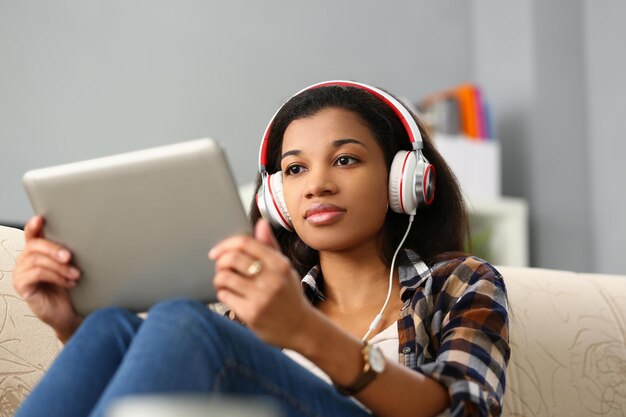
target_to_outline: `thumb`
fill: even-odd
[[[255,239],[268,246],[278,249],[280,249],[280,246],[276,240],[270,225],[266,220],[261,219],[256,222],[254,234]]]
[[[44,223],[44,218],[41,216],[33,216],[27,223],[24,229],[24,236],[27,241],[31,239],[39,236],[42,230]]]

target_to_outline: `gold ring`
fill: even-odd
[[[255,260],[255,261],[251,263],[247,270],[247,272],[248,276],[253,277],[257,275],[262,271],[263,267],[263,263],[259,260]]]

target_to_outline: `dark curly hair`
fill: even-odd
[[[412,149],[408,134],[401,121],[389,106],[365,90],[349,86],[326,86],[307,90],[291,98],[280,110],[274,118],[268,139],[266,168],[269,174],[280,171],[280,157],[284,132],[292,121],[310,117],[327,108],[335,108],[354,112],[367,124],[383,151],[388,170],[397,151]],[[404,244],[405,248],[413,249],[429,266],[440,260],[463,256],[464,245],[469,241],[469,222],[464,200],[455,176],[433,144],[429,134],[417,118],[413,115],[419,127],[424,143],[423,153],[436,170],[436,195],[431,206],[418,208],[411,230]],[[318,252],[305,244],[297,234],[281,228],[274,231],[283,253],[289,257],[297,271],[303,275],[320,261]],[[394,252],[406,229],[409,216],[396,213],[388,209],[379,245],[381,259],[389,266]],[[253,225],[262,217],[254,200],[250,209],[250,217]],[[256,177],[255,193],[261,185],[261,174]]]

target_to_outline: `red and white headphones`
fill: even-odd
[[[419,128],[407,108],[396,99],[387,93],[375,87],[352,81],[334,80],[314,84],[298,92],[292,98],[307,90],[330,86],[354,87],[368,92],[389,106],[399,118],[406,130],[413,147],[412,151],[399,150],[394,157],[389,174],[389,202],[391,209],[395,212],[411,215],[415,215],[418,207],[428,206],[433,202],[435,193],[435,169],[422,154],[423,142]],[[274,227],[282,227],[293,232],[293,226],[283,196],[283,179],[281,170],[273,174],[268,174],[266,169],[268,140],[273,122],[283,104],[274,115],[266,127],[260,149],[259,158],[259,170],[262,176],[262,184],[257,193],[256,198],[257,205],[263,218],[269,220]]]

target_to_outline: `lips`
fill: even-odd
[[[346,212],[346,210],[340,207],[333,204],[327,203],[315,203],[309,207],[306,211],[304,215],[305,219],[313,215],[321,213],[338,212]]]
[[[340,207],[329,203],[316,203],[312,205],[305,211],[304,218],[309,222],[316,225],[324,225],[331,224],[339,220],[345,213],[346,209]]]

